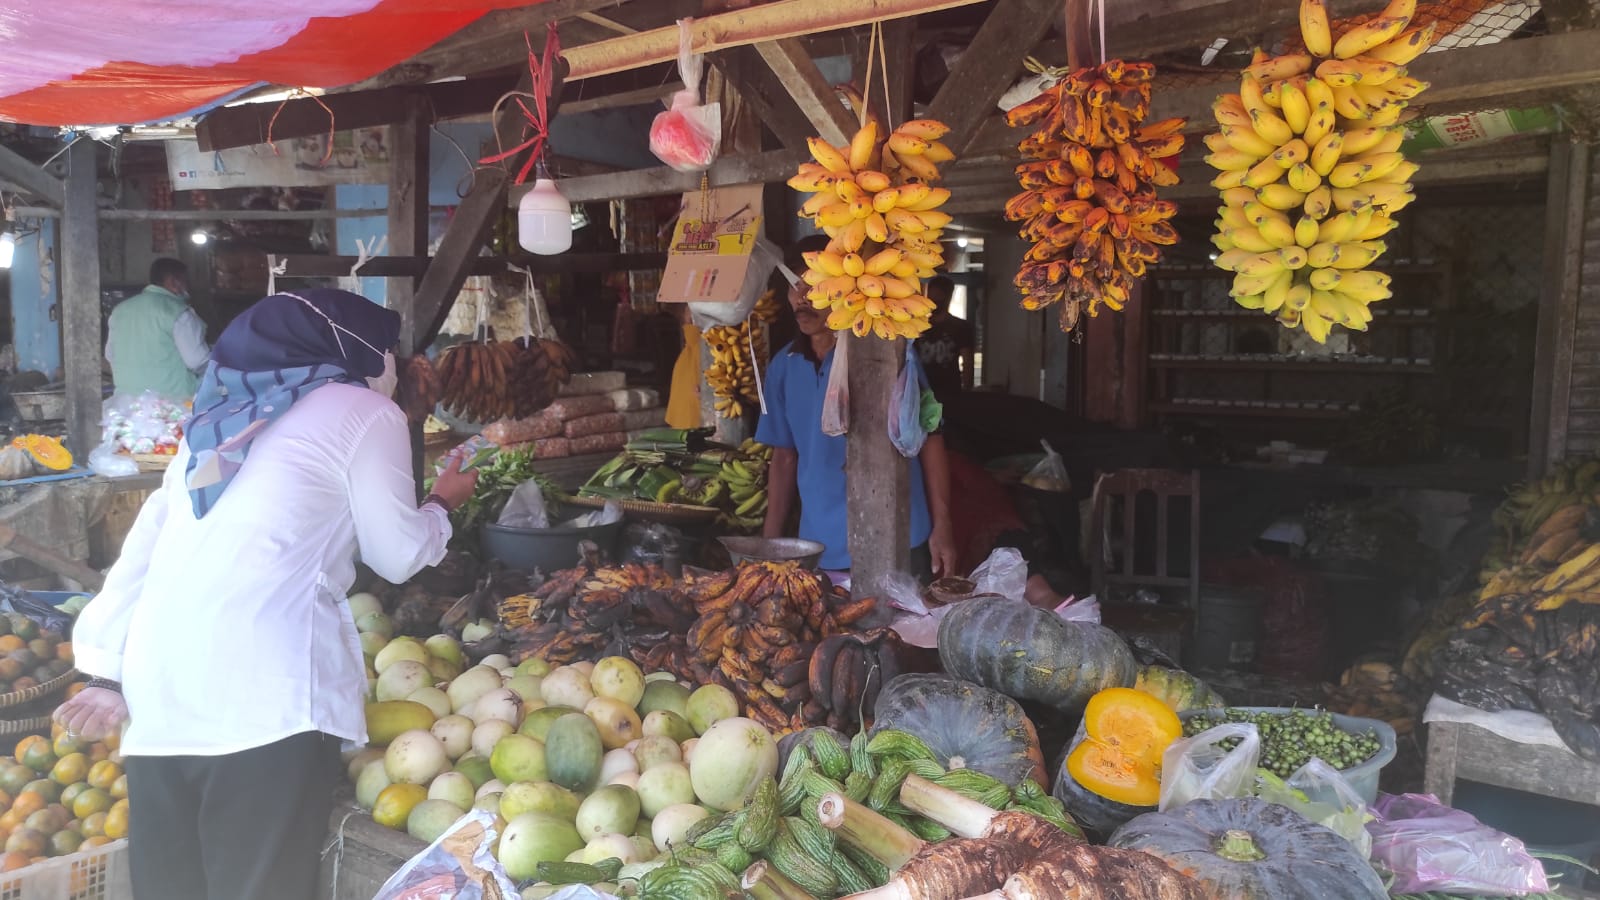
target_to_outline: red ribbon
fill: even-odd
[[[542,58],[534,53],[529,35],[525,32],[529,65],[535,108],[531,111],[519,96],[517,103],[527,121],[531,136],[513,148],[479,161],[484,164],[497,163],[514,157],[525,150],[532,150],[515,178],[514,184],[522,184],[536,163],[544,158],[548,137],[548,100],[554,86],[554,61],[560,56],[560,43],[556,22],[547,24],[547,35]]]

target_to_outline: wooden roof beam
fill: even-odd
[[[824,77],[802,41],[797,38],[784,39],[755,43],[755,50],[813,126],[815,133],[831,144],[844,147],[858,128],[857,121],[846,108],[833,88]]]
[[[985,0],[774,0],[757,6],[698,19],[692,25],[694,50],[704,53],[738,46],[798,37],[814,33],[853,27],[935,11],[973,5]],[[678,58],[679,32],[675,25],[567,49],[563,54],[571,65],[570,80],[578,80]]]
[[[0,145],[0,178],[28,194],[35,196],[56,209],[64,208],[66,189],[62,180],[50,174],[43,168],[7,147]]]
[[[999,0],[969,45],[964,51],[929,106],[928,117],[944,122],[951,128],[951,136],[946,142],[959,154],[977,137],[979,126],[994,110],[999,99],[1022,72],[1027,52],[1043,38],[1060,6],[1059,0]]]
[[[710,55],[709,61],[738,92],[742,101],[750,105],[766,128],[785,146],[797,150],[805,150],[807,138],[816,133],[811,122],[778,78],[752,46],[744,46]]]

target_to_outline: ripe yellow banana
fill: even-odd
[[[901,124],[896,130],[897,132],[930,141],[939,140],[950,132],[950,127],[941,121],[930,119],[914,119]]]
[[[933,210],[947,202],[951,195],[950,189],[935,187],[930,189],[925,185],[920,185],[926,190],[918,196],[914,193],[910,196],[902,191],[898,207],[914,212],[924,212]]]
[[[1321,58],[1326,58],[1332,54],[1332,41],[1330,24],[1323,0],[1301,0],[1299,11],[1299,20],[1302,39],[1311,55]]]
[[[1258,160],[1272,154],[1278,146],[1267,141],[1257,134],[1251,126],[1247,124],[1238,126],[1222,126],[1219,132],[1228,145],[1234,149],[1252,155]]]
[[[1259,229],[1252,225],[1230,229],[1224,232],[1224,237],[1233,244],[1235,248],[1254,253],[1267,252],[1279,248],[1280,245],[1270,242],[1264,237]]]
[[[1328,182],[1333,188],[1352,188],[1364,182],[1372,171],[1372,165],[1364,162],[1349,161],[1340,163],[1329,173]]]
[[[1318,221],[1310,216],[1301,216],[1295,224],[1295,239],[1298,246],[1304,248],[1308,248],[1318,243],[1320,230]]]
[[[1283,118],[1295,134],[1304,134],[1309,124],[1312,110],[1307,96],[1293,80],[1282,83],[1280,94],[1280,106]]]
[[[870,119],[853,135],[850,143],[847,159],[850,169],[857,172],[871,168],[872,160],[877,148],[878,140],[878,122]]]
[[[1325,218],[1333,209],[1333,200],[1331,188],[1324,184],[1308,194],[1302,209],[1308,217],[1318,220]]]
[[[1367,51],[1367,56],[1403,66],[1411,62],[1433,45],[1437,25],[1436,21],[1421,27],[1409,29],[1391,40]]]
[[[875,170],[865,170],[856,172],[855,179],[856,183],[863,191],[874,196],[879,192],[889,188],[892,182],[888,174]]]
[[[1326,178],[1340,162],[1346,138],[1344,132],[1334,131],[1328,134],[1313,147],[1309,159],[1309,163],[1313,171],[1320,177]]]
[[[1283,178],[1285,170],[1275,159],[1270,157],[1247,170],[1242,181],[1244,185],[1258,190]]]
[[[1351,157],[1359,156],[1376,149],[1393,135],[1403,140],[1403,133],[1392,127],[1369,126],[1343,132],[1343,153]],[[1393,147],[1386,148],[1390,150],[1397,149],[1399,145],[1398,139]]]
[[[809,150],[813,158],[830,173],[842,176],[851,176],[853,172],[848,159],[835,147],[818,137],[810,137],[807,141]]]
[[[1281,146],[1273,155],[1273,160],[1277,162],[1280,167],[1287,169],[1292,167],[1298,163],[1304,162],[1310,155],[1310,149],[1304,140],[1296,138]]]
[[[1301,207],[1305,200],[1306,192],[1299,191],[1286,184],[1272,184],[1264,187],[1258,192],[1258,199],[1261,204],[1275,210],[1285,211]]]
[[[1261,308],[1269,314],[1278,313],[1284,306],[1290,289],[1294,283],[1294,274],[1292,270],[1285,270],[1276,281],[1263,292],[1263,304]]]
[[[1302,162],[1291,167],[1288,171],[1286,177],[1288,186],[1303,195],[1308,194],[1320,187],[1322,183],[1322,178],[1308,163]]]
[[[1403,32],[1409,21],[1409,15],[1384,15],[1380,15],[1351,29],[1339,38],[1333,49],[1333,54],[1337,59],[1346,60],[1361,55],[1395,38]]]

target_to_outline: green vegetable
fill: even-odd
[[[538,482],[548,504],[554,505],[562,495],[554,482],[535,470],[536,460],[530,450],[488,447],[474,456],[469,465],[476,466],[479,476],[474,493],[469,500],[450,514],[453,530],[452,543],[476,544],[481,524],[498,520],[511,495],[517,487],[530,480]],[[432,490],[433,481],[430,477],[426,483],[427,489]]]
[[[1376,755],[1382,746],[1375,731],[1369,730],[1364,734],[1353,734],[1336,727],[1330,714],[1324,711],[1297,709],[1287,713],[1254,712],[1231,708],[1219,712],[1193,716],[1184,725],[1184,736],[1191,736],[1224,723],[1250,723],[1255,725],[1261,737],[1261,755],[1258,765],[1279,778],[1287,778],[1313,757],[1317,757],[1337,769],[1347,769],[1359,765]],[[1220,743],[1223,748],[1230,750],[1239,743],[1237,738]]]

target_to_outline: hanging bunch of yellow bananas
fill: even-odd
[[[1220,132],[1206,136],[1207,162],[1222,173],[1211,183],[1222,191],[1216,265],[1236,273],[1231,294],[1239,305],[1274,315],[1285,327],[1302,327],[1316,342],[1325,342],[1335,324],[1362,331],[1372,319],[1369,304],[1391,297],[1389,275],[1368,269],[1387,248],[1380,239],[1397,225],[1393,215],[1414,200],[1410,180],[1419,168],[1400,153],[1406,106],[1428,85],[1407,75],[1406,64],[1428,49],[1434,38],[1434,24],[1408,29],[1417,0],[1392,0],[1382,12],[1334,38],[1323,0],[1301,0],[1300,21],[1306,52],[1270,57],[1258,50],[1255,61],[1243,72],[1240,93],[1221,96],[1213,106]]]
[[[1023,191],[1006,204],[1007,219],[1026,222],[1021,237],[1034,242],[1015,280],[1028,310],[1060,302],[1062,330],[1072,331],[1084,309],[1093,317],[1101,304],[1120,311],[1129,298],[1134,283],[1160,255],[1158,246],[1174,244],[1179,237],[1168,221],[1176,212],[1175,204],[1157,199],[1154,187],[1177,184],[1176,172],[1160,160],[1178,155],[1184,144],[1181,117],[1141,126],[1148,111],[1154,66],[1115,60],[1077,71],[1008,113],[1009,125],[1044,124],[1018,147],[1029,160],[1016,169]]]
[[[950,129],[940,122],[928,119],[907,121],[882,140],[879,122],[869,118],[845,148],[837,148],[816,137],[808,142],[815,162],[804,164],[788,184],[797,191],[812,193],[799,214],[812,219],[831,239],[827,249],[806,254],[805,282],[812,288],[806,296],[816,308],[830,310],[828,324],[834,331],[850,330],[860,338],[872,333],[882,339],[915,338],[926,329],[935,304],[925,296],[921,280],[932,277],[944,261],[941,234],[951,217],[937,209],[949,199],[950,191],[929,184],[940,176],[938,166],[955,158],[951,150],[939,141]]]
[[[759,404],[757,383],[769,358],[766,324],[774,320],[778,311],[776,296],[769,290],[758,300],[751,316],[738,326],[717,325],[705,330],[703,337],[711,352],[711,364],[706,371],[706,379],[715,394],[714,409],[721,418],[741,418],[748,407]]]

